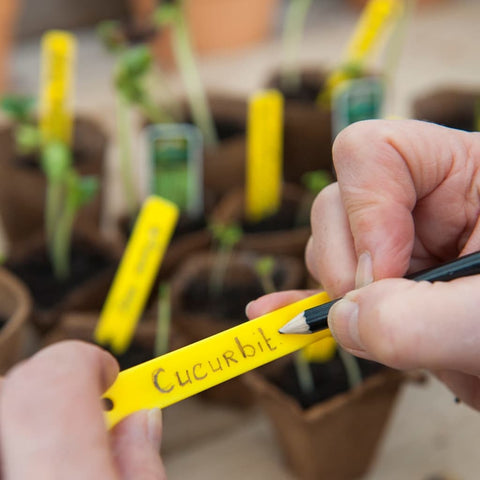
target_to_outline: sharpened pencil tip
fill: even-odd
[[[301,334],[310,333],[309,327],[306,323],[304,313],[302,312],[296,316],[279,329],[279,333],[284,334]]]

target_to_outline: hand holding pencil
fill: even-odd
[[[480,208],[480,197],[477,192],[480,184],[480,138],[478,134],[459,131],[417,121],[396,120],[359,122],[343,131],[334,144],[334,161],[338,182],[326,188],[316,199],[312,212],[312,235],[306,251],[307,267],[333,299],[342,298],[329,309],[328,324],[337,341],[347,350],[358,356],[375,360],[395,368],[426,368],[431,370],[454,391],[461,400],[479,409],[480,337],[480,275],[474,275],[445,282],[416,282],[400,277],[456,259],[480,249],[480,228],[477,224]],[[252,318],[307,296],[313,292],[280,292],[252,302],[246,313]]]

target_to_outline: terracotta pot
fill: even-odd
[[[264,293],[254,268],[254,262],[257,257],[251,253],[233,253],[225,275],[222,292],[218,299],[213,297],[209,290],[210,278],[215,260],[214,253],[196,255],[186,260],[172,278],[171,284],[173,321],[185,338],[191,342],[197,341],[239,324],[246,320],[244,309],[247,303]],[[253,398],[251,392],[246,389],[238,377],[206,391],[201,394],[203,398],[242,407],[251,406]],[[284,290],[302,288],[304,284],[304,266],[298,259],[287,257],[275,257],[276,267],[274,274],[274,282],[277,290]],[[267,365],[261,369],[268,371],[271,366]]]
[[[31,298],[26,288],[21,281],[1,266],[0,271],[0,317],[3,323],[0,327],[0,375],[4,373],[15,363],[19,360],[21,355],[26,327],[31,313],[32,305]]]
[[[46,183],[45,176],[38,166],[39,160],[35,157],[20,157],[16,156],[12,127],[8,127],[0,131],[0,169],[2,173],[0,177],[0,214],[5,233],[10,246],[10,250],[13,254],[18,243],[25,240],[34,233],[44,228],[44,209],[46,189]],[[95,123],[87,119],[79,118],[75,120],[74,156],[75,166],[80,175],[94,175],[99,179],[100,191],[91,202],[80,211],[77,218],[76,225],[81,228],[98,228],[101,216],[104,167],[104,157],[107,141],[106,135]]]
[[[44,236],[39,234],[20,244],[15,253],[10,256],[6,264],[6,268],[18,276],[27,286],[33,299],[33,308],[32,321],[41,332],[45,332],[56,324],[63,313],[70,311],[99,311],[102,307],[116,271],[121,252],[120,247],[111,242],[104,241],[98,237],[97,233],[85,230],[78,230],[73,234],[72,249],[71,276],[65,282],[59,281],[54,278]]]
[[[131,345],[126,353],[117,357],[122,370],[147,361],[155,357],[154,350],[156,331],[156,307],[146,312],[138,324]],[[62,316],[58,324],[52,332],[45,337],[43,345],[49,345],[59,341],[76,339],[94,343],[93,334],[99,319],[99,312],[69,312]],[[186,342],[180,334],[172,325],[169,342],[169,350],[177,349],[186,345]]]
[[[285,393],[257,372],[251,372],[244,376],[244,380],[254,391],[262,408],[269,417],[286,461],[297,478],[304,480],[329,479],[353,480],[362,477],[370,466],[378,444],[395,402],[399,388],[406,377],[400,372],[386,369],[366,379],[357,387],[347,392],[338,394],[305,410],[301,408],[294,398]]]
[[[13,38],[13,34],[16,21],[19,3],[18,0],[2,0],[0,7],[0,94],[6,91],[10,67],[9,65],[10,53]]]
[[[310,226],[296,226],[295,221],[305,193],[301,188],[293,184],[284,184],[282,195],[282,206],[278,214],[278,220],[285,213],[286,223],[279,223],[279,227],[276,226],[277,216],[267,219],[256,226],[247,224],[244,216],[245,194],[243,190],[238,189],[225,196],[212,214],[212,221],[225,224],[237,223],[243,226],[244,234],[235,249],[255,252],[263,254],[290,255],[303,259],[306,244],[310,235]]]
[[[475,124],[475,115],[476,103],[480,101],[480,90],[466,89],[455,87],[443,87],[426,94],[417,96],[413,103],[413,114],[414,118],[431,122],[450,127],[470,131],[478,130]]]
[[[276,12],[279,4],[279,0],[187,0],[185,4],[185,11],[187,23],[194,50],[199,54],[203,54],[222,51],[227,52],[257,44],[265,40],[273,30]],[[174,59],[172,52],[171,34],[168,28],[157,36],[153,46],[154,50],[162,65],[174,65]]]
[[[333,172],[332,155],[332,129],[331,110],[318,105],[316,101],[318,94],[322,90],[326,76],[326,72],[315,68],[306,68],[301,71],[301,84],[298,92],[290,92],[283,87],[280,73],[274,72],[266,82],[266,87],[279,89],[285,97],[284,116],[284,177],[287,182],[300,183],[302,175],[306,172],[322,169]]]

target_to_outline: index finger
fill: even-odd
[[[85,343],[72,341],[57,344],[47,348],[13,369],[5,378],[0,399],[0,442],[2,446],[3,469],[7,478],[65,478],[74,479],[97,478],[112,479],[116,477],[100,396],[113,381],[118,373],[116,361],[108,354],[99,348]]]
[[[357,258],[364,252],[368,252],[373,260],[374,279],[404,275],[408,269],[412,255],[425,265],[457,256],[464,248],[474,248],[468,245],[468,236],[475,227],[479,207],[477,191],[479,179],[474,177],[479,165],[480,143],[478,135],[414,120],[386,121],[373,120],[354,124],[343,131],[334,142],[334,161],[342,200],[347,216]]]

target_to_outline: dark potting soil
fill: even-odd
[[[197,314],[206,313],[220,320],[224,320],[230,324],[234,325],[246,321],[245,308],[248,303],[253,300],[264,294],[264,291],[259,280],[255,278],[248,282],[243,282],[239,279],[226,279],[219,296],[214,296],[210,290],[210,286],[208,280],[195,278],[188,286],[183,294],[181,300],[185,310]],[[279,270],[273,274],[273,281],[275,286],[281,285],[285,274],[283,270]]]
[[[54,276],[50,260],[45,249],[40,249],[32,253],[28,259],[21,263],[7,264],[7,268],[18,276],[28,287],[33,297],[35,303],[39,308],[48,309],[58,303],[71,291],[114,263],[102,253],[94,250],[81,240],[74,239],[72,245],[70,268],[72,272],[67,280],[58,280]]]
[[[126,352],[120,355],[115,355],[118,362],[121,370],[127,369],[154,358],[153,350],[149,350],[144,346],[133,343]]]
[[[289,200],[283,199],[279,209],[276,213],[265,218],[260,221],[255,223],[244,220],[242,223],[242,228],[244,233],[252,233],[290,230],[299,227],[297,223],[299,206],[296,202]]]
[[[4,327],[8,320],[8,318],[1,316],[0,317],[0,330]]]
[[[315,385],[315,390],[310,394],[306,394],[301,392],[297,376],[293,362],[286,364],[282,372],[274,378],[270,379],[276,386],[289,395],[296,398],[303,409],[306,409],[316,404],[326,400],[336,395],[347,391],[349,387],[344,366],[337,352],[333,359],[325,363],[310,363]],[[385,367],[375,362],[357,358],[362,374],[362,378],[366,378],[376,373]]]
[[[294,101],[307,104],[311,104],[315,103],[319,93],[323,87],[323,80],[320,76],[320,74],[315,74],[311,73],[302,74],[300,86],[296,89],[286,88],[283,84],[281,76],[279,75],[272,79],[270,83],[272,87],[280,90],[284,97],[288,101]]]

